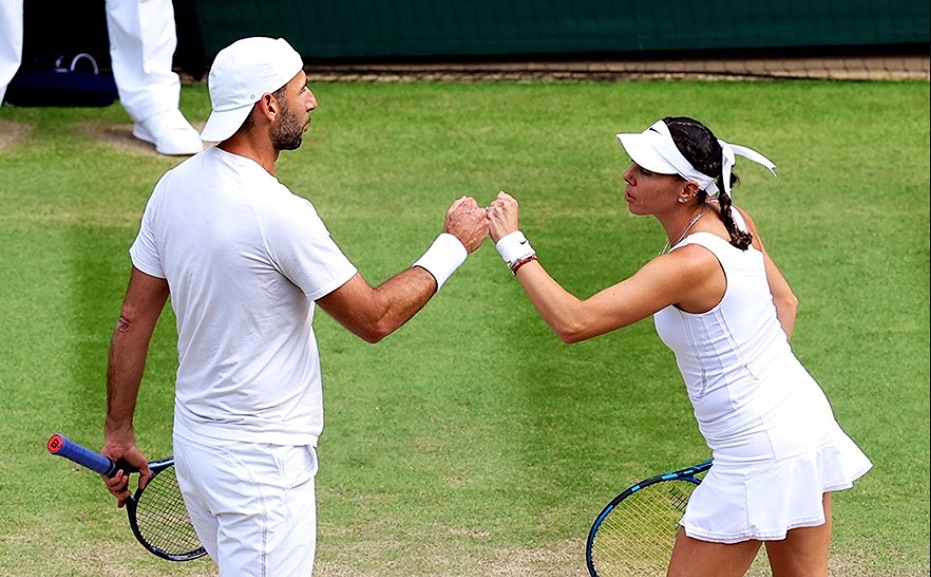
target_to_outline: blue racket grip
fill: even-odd
[[[47,449],[51,454],[61,456],[100,474],[112,477],[118,470],[122,469],[129,472],[135,469],[120,463],[115,463],[108,458],[68,439],[60,434],[54,434],[47,443]]]

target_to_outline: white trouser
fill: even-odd
[[[179,108],[180,78],[172,71],[172,60],[177,44],[177,39],[172,0],[106,0],[107,25],[112,68],[121,104],[134,122],[140,122],[160,112]],[[0,103],[22,60],[23,38],[23,0],[0,0]]]
[[[119,95],[120,102],[134,122],[143,121],[158,113],[178,108],[180,99],[180,79],[172,70],[172,61],[177,42],[172,0],[106,0],[107,22],[112,68]]]
[[[21,65],[23,46],[23,0],[0,0],[0,103],[2,103],[7,87]]]
[[[176,431],[174,438],[174,453],[176,474],[194,527],[209,555],[218,565],[221,577],[311,577],[316,547],[316,523],[315,478],[317,463],[315,448],[308,446],[294,447],[203,439],[192,441]]]

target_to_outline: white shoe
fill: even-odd
[[[135,123],[132,132],[136,138],[155,145],[157,152],[164,155],[192,155],[202,151],[204,147],[199,134],[184,117],[179,109],[171,109],[157,114],[143,121]]]

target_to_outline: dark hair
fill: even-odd
[[[687,117],[667,117],[662,120],[668,127],[672,138],[677,148],[695,169],[706,175],[714,177],[719,190],[718,197],[720,208],[720,216],[730,236],[730,244],[745,251],[751,244],[752,236],[749,232],[741,230],[734,221],[731,212],[732,202],[723,185],[722,162],[722,149],[717,139],[711,130],[698,121]],[[730,189],[739,185],[740,178],[732,171],[730,178]],[[707,191],[700,190],[697,197],[700,204],[704,204],[707,198]]]

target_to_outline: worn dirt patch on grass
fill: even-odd
[[[32,129],[32,126],[27,124],[4,120],[0,120],[0,152],[11,149],[24,139]]]
[[[453,555],[438,550],[436,544],[424,543],[414,544],[359,541],[342,547],[335,554],[325,543],[315,566],[314,577],[579,577],[589,577],[585,562],[585,540],[573,539],[546,548],[497,550],[477,552],[472,557],[466,548]],[[906,575],[872,571],[862,568],[867,564],[864,559],[843,558],[834,554],[829,561],[829,577],[924,577],[920,572]],[[764,552],[761,551],[746,577],[770,577],[771,573]]]
[[[123,123],[119,124],[91,121],[82,124],[78,129],[87,137],[95,140],[114,150],[131,152],[154,156],[160,156],[156,151],[154,145],[140,140],[132,135],[132,123]],[[203,129],[203,123],[191,123],[198,132]]]

